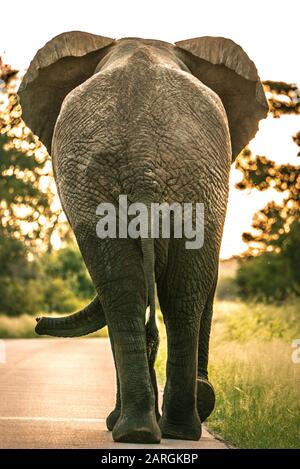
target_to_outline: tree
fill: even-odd
[[[284,195],[282,203],[278,204],[272,201],[254,215],[252,226],[256,232],[243,234],[243,239],[249,246],[247,254],[260,254],[266,251],[279,252],[289,235],[292,224],[299,222],[300,216],[300,165],[278,165],[273,161],[264,156],[255,156],[246,148],[236,162],[236,168],[242,172],[244,178],[235,186],[241,190],[252,188],[262,191],[272,188]],[[277,82],[268,81],[264,83],[269,96],[270,111],[276,119],[285,114],[300,114],[300,91],[296,85]],[[295,143],[300,147],[300,131],[292,137]]]
[[[0,212],[0,235],[5,236],[11,236],[21,240],[32,250],[36,248],[51,250],[51,236],[60,221],[61,207],[54,208],[53,204],[56,194],[53,185],[51,167],[49,156],[39,141],[25,125],[21,118],[21,111],[16,90],[19,83],[18,72],[7,65],[0,59],[0,191],[1,195]]]
[[[43,267],[44,274],[47,279],[60,279],[73,293],[76,298],[83,300],[88,300],[95,295],[95,290],[86,268],[83,262],[82,257],[77,247],[70,243],[67,247],[63,248],[51,253],[45,253],[41,259],[41,263]]]
[[[297,223],[300,217],[300,202],[299,198],[300,182],[300,167],[291,165],[279,165],[263,156],[258,156],[254,157],[249,150],[244,150],[242,159],[235,166],[243,171],[243,180],[236,186],[242,190],[249,188],[255,188],[262,191],[272,188],[284,194],[282,202],[278,205],[273,201],[269,202],[264,208],[254,214],[252,225],[255,231],[254,233],[243,233],[243,240],[249,244],[248,254],[259,254],[266,251],[272,251],[279,252],[290,232],[292,224]]]
[[[248,249],[245,255],[247,260],[241,264],[237,274],[237,281],[242,295],[246,297],[254,297],[258,299],[277,300],[281,301],[291,294],[300,296],[300,196],[300,165],[278,165],[273,161],[264,156],[254,156],[249,149],[245,149],[237,160],[236,167],[243,173],[243,180],[237,184],[237,188],[241,190],[252,188],[262,191],[272,188],[283,194],[282,203],[269,202],[264,208],[255,213],[252,223],[252,228],[256,231],[243,233],[243,239],[248,245]],[[285,114],[300,114],[300,91],[296,85],[279,82],[266,81],[265,87],[269,97],[270,111],[275,119]],[[300,131],[292,137],[297,146],[300,147]]]
[[[9,315],[18,315],[24,313],[28,313],[33,314],[37,313],[42,303],[42,296],[36,280],[37,276],[36,268],[36,264],[32,262],[28,262],[28,252],[23,242],[15,238],[6,236],[0,236],[0,312]]]
[[[268,96],[269,107],[271,114],[272,112],[273,117],[277,118],[284,114],[300,114],[300,90],[296,84],[290,84],[283,82],[266,81],[262,84],[264,84],[265,91]]]
[[[55,195],[51,188],[49,156],[43,149],[39,141],[30,131],[21,120],[21,110],[16,93],[16,88],[18,81],[18,72],[7,65],[0,59],[0,219],[0,312],[11,315],[15,315],[27,312],[34,314],[44,307],[48,297],[41,284],[41,273],[38,263],[33,261],[33,254],[37,255],[42,250],[51,247],[50,236],[59,220],[61,209],[54,210],[52,205]],[[63,311],[71,310],[75,306],[62,290],[65,286],[61,285],[61,293],[56,302],[52,301],[54,305],[59,302]]]

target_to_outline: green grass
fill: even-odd
[[[246,448],[300,448],[300,393],[300,366],[292,363],[291,358],[291,345],[279,339],[274,339],[269,342],[265,342],[253,340],[243,344],[233,342],[213,344],[211,354],[210,378],[215,388],[217,396],[216,408],[209,420],[208,425],[226,440],[239,447]]]
[[[233,445],[243,448],[300,448],[300,364],[293,364],[291,358],[292,349],[291,341],[296,338],[300,338],[300,301],[281,306],[243,303],[239,302],[217,301],[215,307],[210,356],[210,378],[215,388],[217,396],[216,408],[206,424]],[[160,353],[157,362],[158,381],[163,385],[165,378],[166,340],[163,326],[162,327]]]
[[[253,339],[258,339],[262,341],[268,341],[275,338],[280,338],[290,343],[295,338],[300,338],[300,300],[281,305],[254,303],[248,303],[241,301],[219,301],[215,303],[213,323],[213,332],[212,339],[216,338],[221,342],[236,341],[243,343]]]
[[[48,336],[40,336],[36,334],[34,330],[36,324],[35,317],[31,315],[27,314],[22,315],[17,317],[9,317],[5,315],[0,315],[0,339],[9,338],[43,338]],[[101,330],[87,336],[88,337],[107,337],[108,335],[106,327]],[[59,314],[52,314],[46,313],[47,316],[59,317]]]

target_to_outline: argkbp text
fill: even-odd
[[[148,453],[142,456],[134,455],[114,455],[110,453],[106,455],[101,456],[100,462],[103,464],[125,464],[131,467],[136,463],[140,462],[152,464],[153,463],[163,464],[167,463],[174,464],[192,464],[196,462],[198,458],[198,455],[194,453],[183,453],[179,454],[173,453]]]
[[[152,238],[185,238],[185,249],[199,249],[203,246],[204,240],[204,203],[179,203],[175,202],[171,204],[165,203],[151,203],[147,204],[140,202],[135,202],[128,205],[127,195],[119,195],[118,207],[109,202],[100,203],[96,210],[96,215],[101,216],[100,220],[97,222],[96,229],[97,236],[102,239],[109,238],[130,238],[134,239],[151,237]]]

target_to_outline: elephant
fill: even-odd
[[[227,204],[231,163],[257,132],[259,121],[267,116],[268,106],[256,68],[242,48],[229,39],[218,37],[201,37],[172,43],[156,40],[127,37],[118,40],[83,32],[73,31],[57,35],[36,53],[23,79],[18,92],[25,124],[41,139],[52,158],[54,176],[61,202],[98,295],[82,310],[64,318],[37,318],[36,333],[68,337],[85,335],[107,325],[116,370],[117,384],[116,406],[106,420],[114,440],[120,442],[157,443],[163,438],[198,440],[201,436],[201,424],[214,408],[215,394],[207,373],[209,343],[214,297],[218,274],[219,253]],[[96,235],[97,207],[102,203],[110,203],[115,207],[120,194],[125,194],[132,203],[143,203],[149,210],[152,203],[204,203],[204,243],[200,249],[187,249],[184,236],[180,238],[171,233],[168,238],[148,236],[135,238],[117,236],[101,238]],[[154,365],[158,344],[158,332],[155,316],[155,288],[158,297],[167,333],[167,368],[161,416],[159,411],[157,386]],[[146,321],[147,306],[151,311]]]

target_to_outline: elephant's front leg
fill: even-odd
[[[119,319],[108,314],[108,325],[113,344],[116,363],[120,385],[121,413],[113,429],[113,437],[115,441],[127,442],[150,443],[156,443],[160,441],[160,431],[156,421],[155,408],[155,398],[151,382],[147,355],[145,331],[144,318],[144,313],[142,310],[138,315],[133,313],[130,317]]]

